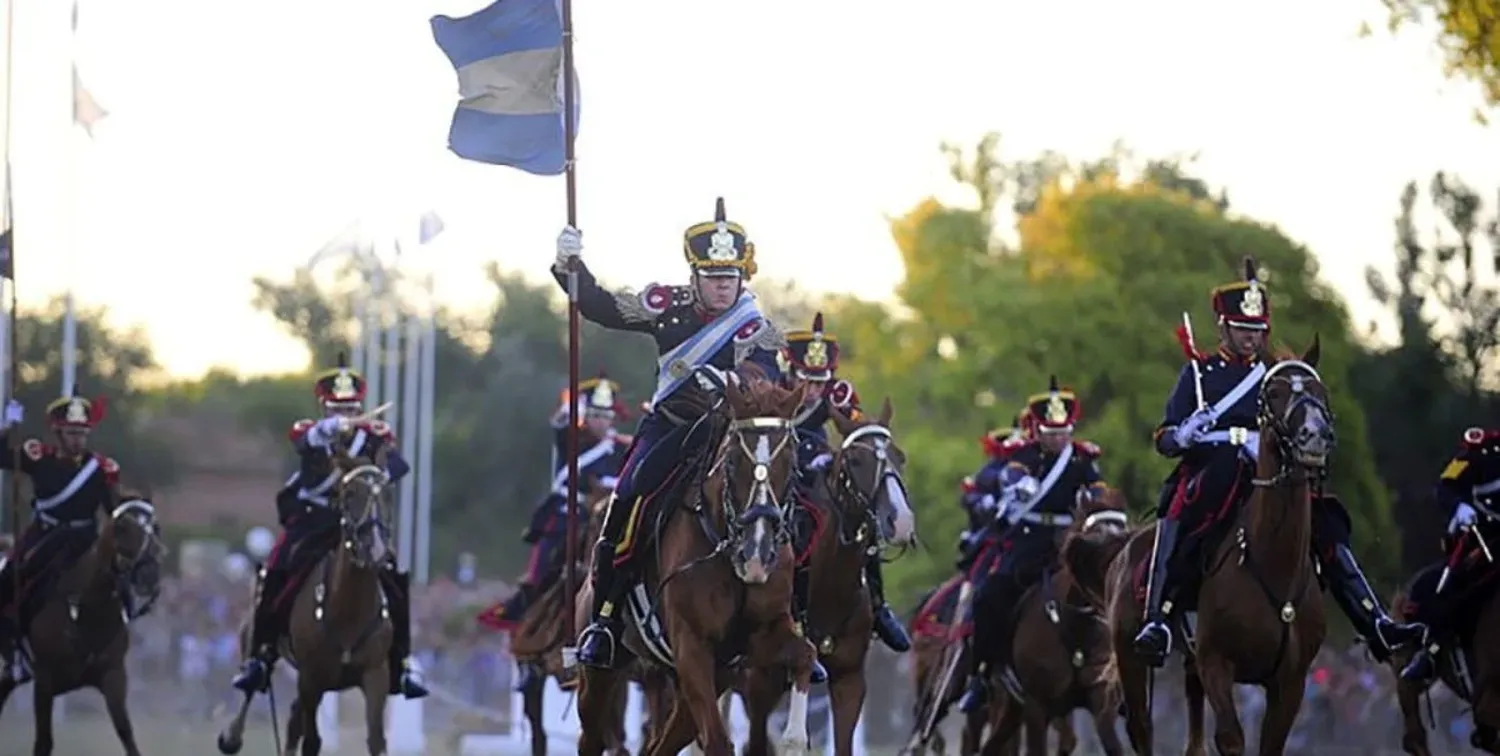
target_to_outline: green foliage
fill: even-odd
[[[1446,57],[1446,74],[1461,76],[1475,81],[1481,86],[1487,103],[1492,106],[1500,103],[1500,3],[1495,0],[1381,0],[1388,11],[1388,27],[1392,31],[1409,24],[1436,26],[1436,43]]]
[[[1008,166],[960,166],[955,175],[1002,181],[991,197],[1020,209],[1018,250],[993,250],[987,213],[924,202],[891,224],[908,269],[900,295],[910,318],[865,305],[843,307],[837,314],[840,332],[849,335],[848,370],[868,400],[889,393],[902,415],[920,425],[901,425],[901,441],[911,454],[911,475],[922,531],[939,550],[891,566],[893,588],[908,597],[951,572],[951,547],[964,520],[955,502],[959,478],[982,464],[976,440],[989,427],[1006,424],[1027,395],[1044,390],[1052,373],[1080,392],[1086,416],[1078,434],[1103,446],[1105,472],[1141,513],[1154,506],[1160,482],[1172,464],[1154,453],[1149,440],[1184,358],[1172,334],[1184,309],[1198,315],[1197,342],[1206,347],[1214,342],[1208,290],[1238,277],[1242,255],[1254,255],[1267,276],[1280,339],[1300,348],[1320,334],[1323,344],[1322,372],[1329,385],[1340,426],[1340,448],[1333,482],[1354,513],[1357,533],[1369,538],[1389,529],[1388,498],[1371,461],[1363,414],[1352,393],[1352,370],[1359,356],[1343,303],[1318,277],[1313,256],[1272,227],[1226,216],[1227,199],[1213,199],[1202,182],[1185,175],[1176,163],[1150,162],[1130,180],[1120,177],[1130,165],[1126,160],[1100,161],[1074,169],[1044,160]],[[1382,552],[1369,550],[1372,569],[1389,576],[1395,563]],[[976,160],[995,160],[981,148]]]

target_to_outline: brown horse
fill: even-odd
[[[33,753],[42,756],[53,753],[52,705],[56,697],[84,687],[94,687],[102,693],[110,721],[128,756],[139,756],[127,707],[127,676],[125,661],[129,646],[125,602],[153,601],[159,588],[160,563],[166,552],[151,504],[142,498],[131,498],[118,505],[103,523],[96,541],[76,564],[62,574],[54,589],[29,624],[26,650],[33,667],[35,734]],[[17,685],[8,678],[0,682],[0,710]]]
[[[834,453],[821,486],[815,486],[802,506],[811,519],[807,634],[818,644],[828,676],[829,696],[832,709],[834,753],[841,756],[853,754],[853,738],[866,693],[864,669],[873,629],[873,611],[864,583],[864,567],[869,551],[883,544],[908,545],[915,539],[914,516],[907,499],[902,473],[906,458],[889,429],[893,411],[887,398],[878,418],[856,420],[834,408],[830,415],[843,440]],[[750,667],[741,680],[750,728],[746,756],[767,756],[771,753],[766,721],[786,689],[787,669],[772,667]]]
[[[388,658],[393,631],[380,582],[389,562],[390,485],[385,468],[365,458],[351,458],[336,454],[341,474],[334,504],[341,515],[339,546],[317,564],[298,590],[291,610],[288,632],[281,642],[281,656],[297,669],[297,692],[288,709],[286,753],[294,753],[300,743],[302,756],[317,756],[322,745],[315,716],[324,693],[358,687],[364,693],[368,752],[373,756],[386,754],[384,713],[391,679]],[[241,745],[246,716],[254,696],[247,694],[235,718],[218,738],[221,753],[237,753]],[[242,654],[249,654],[247,629],[242,629]]]
[[[951,661],[953,669],[966,669],[970,664],[969,651],[962,639],[950,639],[946,633],[921,632],[914,621],[912,630],[914,659],[913,672],[913,686],[916,693],[913,706],[914,730],[911,739],[901,753],[905,756],[918,756],[930,750],[937,756],[946,754],[946,739],[938,725],[964,692],[964,678],[956,673],[944,674]],[[964,715],[958,754],[962,756],[974,756],[979,753],[982,738],[988,719],[988,708],[984,707]],[[935,596],[945,591],[958,592],[963,590],[964,574],[952,577],[937,589]],[[924,743],[922,737],[923,719],[933,709],[933,724],[930,735]],[[936,690],[942,681],[947,682],[943,690]]]
[[[523,710],[530,725],[532,755],[547,756],[548,742],[544,720],[544,690],[548,679],[554,679],[564,688],[572,686],[575,682],[573,671],[564,666],[561,649],[572,640],[565,634],[565,612],[570,611],[562,581],[557,581],[540,596],[511,633],[510,652],[518,664],[532,664],[542,672],[534,675],[521,691],[523,699]],[[623,685],[618,687],[608,717],[616,725],[605,734],[608,751],[617,756],[629,756],[624,728],[628,689]],[[588,502],[590,517],[581,545],[596,541],[603,520],[604,506],[608,499],[608,491],[600,489]],[[579,549],[576,553],[591,559],[592,549]],[[589,566],[585,563],[577,574],[587,575]]]
[[[637,658],[656,659],[676,672],[677,688],[669,718],[647,749],[654,756],[676,754],[696,739],[708,756],[728,756],[733,750],[717,702],[719,693],[729,686],[733,666],[782,666],[793,670],[792,704],[782,747],[794,756],[808,751],[807,708],[814,647],[796,632],[790,613],[793,555],[787,528],[796,465],[793,417],[802,404],[803,391],[787,391],[766,382],[753,382],[741,388],[732,383],[723,392],[723,402],[706,416],[715,440],[706,470],[674,505],[661,513],[665,522],[651,547],[655,558],[641,557],[644,579],[631,604],[625,645]],[[613,690],[624,681],[618,670],[587,668],[583,674],[578,713],[583,726],[580,756],[598,756],[605,748],[602,727]],[[657,592],[642,607],[641,595],[647,585]]]
[[[1176,592],[1182,599],[1169,617],[1187,659],[1186,692],[1189,714],[1188,754],[1204,754],[1202,709],[1205,695],[1216,716],[1215,742],[1221,755],[1234,756],[1244,753],[1245,738],[1233,698],[1234,683],[1253,684],[1265,689],[1266,703],[1259,743],[1261,754],[1281,754],[1303,699],[1306,674],[1326,634],[1325,615],[1310,554],[1312,496],[1320,491],[1326,473],[1333,419],[1325,388],[1316,370],[1319,348],[1317,338],[1302,359],[1282,359],[1270,367],[1260,387],[1256,471],[1250,500],[1234,514],[1231,537],[1204,546],[1203,570]],[[1151,751],[1153,735],[1150,698],[1152,671],[1133,649],[1133,639],[1143,623],[1144,564],[1150,557],[1155,525],[1133,531],[1129,539],[1078,537],[1069,541],[1069,564],[1081,583],[1104,583],[1114,647],[1113,661],[1104,674],[1123,688],[1129,739],[1138,754]],[[1107,558],[1110,566],[1103,580],[1088,574]]]
[[[991,731],[983,752],[987,756],[1002,756],[1025,725],[1026,756],[1046,756],[1048,722],[1066,723],[1075,708],[1085,708],[1093,716],[1103,752],[1110,756],[1124,753],[1116,728],[1119,703],[1111,687],[1098,675],[1108,663],[1111,648],[1106,626],[1059,557],[1056,568],[1047,572],[1041,583],[1027,590],[1014,609],[1012,669],[992,672],[991,689],[1009,693],[989,706]],[[1123,532],[1128,524],[1127,505],[1121,492],[1109,488],[1098,495],[1080,494],[1064,537],[1091,532]],[[1069,754],[1077,742],[1060,742],[1058,754]]]
[[[1457,696],[1471,706],[1474,725],[1470,743],[1475,749],[1494,754],[1500,753],[1500,744],[1495,740],[1500,724],[1500,653],[1492,644],[1477,640],[1500,637],[1500,593],[1494,592],[1492,576],[1473,587],[1473,598],[1483,602],[1478,604],[1455,603],[1472,606],[1461,643],[1443,644],[1435,661],[1440,680]],[[1414,756],[1432,756],[1421,714],[1421,698],[1428,686],[1402,679],[1399,673],[1415,652],[1408,648],[1394,654],[1389,664],[1396,676],[1396,692],[1403,719],[1402,750]],[[1408,600],[1411,584],[1423,577],[1421,573],[1393,596],[1392,610],[1411,619]]]

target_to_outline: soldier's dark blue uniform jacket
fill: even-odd
[[[1158,509],[1158,517],[1178,517],[1214,513],[1223,506],[1227,497],[1248,495],[1248,479],[1254,468],[1252,455],[1258,450],[1259,437],[1257,415],[1259,389],[1268,366],[1258,359],[1242,359],[1221,351],[1202,359],[1201,370],[1204,404],[1214,410],[1215,419],[1204,437],[1187,450],[1174,449],[1169,436],[1198,409],[1192,365],[1184,365],[1167,400],[1163,418],[1154,435],[1155,446],[1160,454],[1179,459],[1179,464],[1166,480]]]
[[[632,438],[610,429],[602,439],[585,429],[579,429],[579,463],[580,497],[585,500],[597,493],[596,488],[615,489]],[[532,545],[545,538],[559,538],[565,535],[568,510],[566,504],[569,472],[567,463],[568,437],[567,428],[553,428],[554,438],[553,468],[548,493],[534,511],[523,541]],[[580,510],[580,515],[586,519],[589,515]]]

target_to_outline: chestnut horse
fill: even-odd
[[[873,629],[873,611],[864,583],[864,566],[869,552],[883,544],[908,545],[915,539],[915,526],[902,475],[906,457],[889,430],[893,409],[887,398],[878,418],[856,420],[834,408],[829,414],[843,439],[835,452],[822,482],[803,503],[811,520],[807,635],[818,644],[826,670],[833,718],[833,752],[838,756],[852,756],[854,734],[866,693],[864,669]],[[787,670],[775,667],[754,667],[747,669],[740,682],[750,724],[746,756],[770,756],[767,721],[786,688]]]
[[[340,451],[334,457],[341,472],[334,504],[341,515],[339,544],[333,552],[323,557],[297,591],[281,647],[282,657],[297,668],[297,692],[288,709],[286,754],[294,753],[300,744],[303,756],[317,756],[322,747],[316,716],[323,694],[358,687],[364,693],[368,752],[373,756],[384,756],[386,750],[384,714],[391,680],[389,654],[393,630],[381,585],[382,571],[389,569],[391,511],[389,478],[383,467],[366,458],[349,458]],[[238,713],[218,738],[221,753],[237,753],[241,746],[245,720],[254,695],[246,694]],[[248,624],[242,627],[242,654],[248,653]]]
[[[1500,637],[1500,594],[1494,590],[1494,573],[1481,579],[1454,604],[1467,607],[1465,620],[1459,623],[1461,641],[1442,645],[1435,661],[1440,680],[1458,697],[1471,706],[1474,725],[1470,743],[1476,750],[1500,755],[1500,743],[1496,740],[1500,725],[1500,652],[1489,641]],[[1390,664],[1396,676],[1396,693],[1403,720],[1402,750],[1414,756],[1432,756],[1421,714],[1421,697],[1429,686],[1401,679],[1400,672],[1415,651],[1408,648],[1393,654]],[[1407,583],[1392,599],[1393,610],[1411,619],[1408,598],[1410,586],[1419,580],[1436,578],[1424,570]]]
[[[1169,619],[1189,668],[1185,680],[1189,717],[1188,754],[1204,754],[1202,709],[1205,695],[1216,716],[1215,742],[1221,755],[1236,756],[1245,752],[1245,737],[1232,694],[1235,683],[1260,685],[1267,695],[1259,742],[1260,754],[1281,755],[1303,700],[1306,675],[1326,635],[1325,615],[1310,552],[1312,495],[1320,494],[1332,445],[1333,419],[1326,389],[1316,369],[1320,349],[1317,338],[1301,359],[1283,359],[1270,366],[1260,386],[1256,470],[1250,500],[1233,514],[1232,537],[1205,546],[1202,570],[1175,592],[1181,597]],[[1125,542],[1118,538],[1095,539],[1086,535],[1069,540],[1069,564],[1081,582],[1089,582],[1088,570],[1110,560],[1103,582],[1115,652],[1105,677],[1122,686],[1130,742],[1138,754],[1152,750],[1151,693],[1152,670],[1133,650],[1133,640],[1143,622],[1143,564],[1150,556],[1155,525],[1135,530]]]
[[[991,730],[983,750],[984,756],[1002,756],[1025,725],[1026,756],[1046,756],[1048,723],[1067,724],[1074,708],[1085,708],[1093,716],[1103,752],[1108,756],[1124,753],[1116,728],[1119,701],[1100,673],[1108,663],[1110,650],[1106,625],[1059,556],[1056,566],[1045,573],[1041,583],[1027,590],[1016,605],[1010,669],[992,670],[991,689],[1007,693],[989,705]],[[1119,533],[1128,525],[1127,504],[1118,489],[1106,489],[1096,495],[1081,491],[1063,538],[1090,532]],[[1073,750],[1064,738],[1058,752],[1065,755]]]
[[[111,723],[128,756],[139,756],[127,705],[128,683],[125,662],[130,642],[124,602],[153,601],[159,589],[161,559],[166,555],[152,505],[143,498],[129,498],[117,506],[102,524],[97,539],[78,562],[65,571],[27,626],[25,652],[33,669],[35,734],[32,754],[43,756],[53,753],[53,702],[57,697],[84,687],[94,687],[102,693]],[[0,681],[0,711],[17,686],[9,677]]]
[[[696,740],[708,756],[730,756],[733,750],[718,705],[719,693],[729,686],[735,666],[781,666],[793,670],[792,703],[783,742],[783,752],[796,756],[808,751],[807,708],[814,647],[796,632],[790,613],[793,560],[787,522],[796,467],[794,415],[802,405],[803,391],[788,391],[762,381],[725,387],[722,400],[702,421],[712,423],[709,463],[696,486],[690,486],[660,512],[661,528],[650,548],[655,559],[640,555],[644,579],[630,602],[625,645],[637,658],[653,660],[676,671],[677,685],[669,717],[647,748],[652,756],[674,755]],[[580,756],[600,756],[604,747],[604,723],[616,687],[624,683],[620,670],[584,669],[578,709],[583,731],[579,746]],[[588,606],[580,602],[574,610],[585,612]]]

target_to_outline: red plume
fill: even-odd
[[[1178,325],[1175,330],[1176,337],[1180,344],[1184,354],[1188,360],[1197,361],[1201,361],[1206,358],[1204,354],[1194,349],[1193,344],[1193,338],[1184,325]]]
[[[984,452],[988,456],[994,458],[999,458],[1004,454],[1003,447],[1003,439],[997,438],[993,432],[990,432],[981,437],[981,445]]]
[[[99,396],[92,400],[90,407],[90,421],[91,425],[97,425],[105,418],[107,411],[107,399],[103,396]]]

